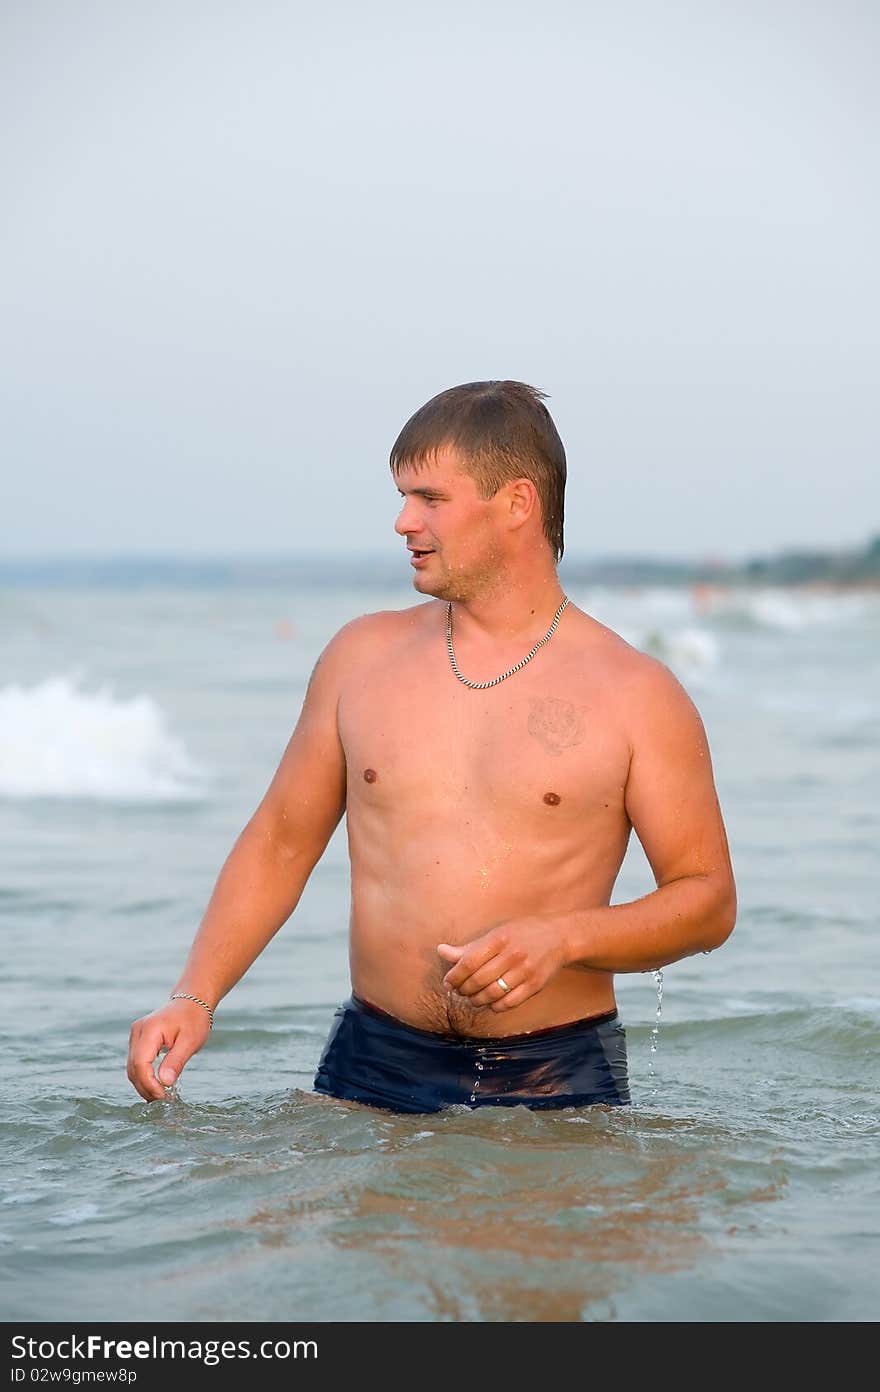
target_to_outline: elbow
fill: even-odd
[[[723,945],[731,935],[736,924],[737,912],[737,897],[734,881],[730,879],[724,883],[713,906],[713,910],[707,918],[704,951],[711,951]]]

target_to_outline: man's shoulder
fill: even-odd
[[[418,605],[404,610],[385,610],[370,612],[352,618],[336,630],[321,650],[314,665],[307,689],[307,695],[312,692],[318,702],[337,700],[348,679],[364,670],[366,666],[381,658],[395,642],[401,641],[409,628],[425,621],[420,615],[429,605]]]
[[[682,686],[671,669],[659,658],[637,647],[618,632],[583,611],[578,610],[581,626],[580,635],[584,649],[592,661],[599,656],[613,671],[615,676],[636,689],[647,690],[673,685]]]
[[[635,646],[620,634],[589,616],[582,632],[590,663],[598,665],[633,738],[649,730],[653,722],[666,716],[685,721],[699,717],[696,706],[679,678],[661,659]]]
[[[705,731],[698,707],[677,675],[658,657],[630,646],[625,662],[626,678],[620,682],[621,698],[620,707],[632,753],[650,748],[672,752],[705,743]]]
[[[347,666],[364,658],[376,657],[377,652],[394,643],[424,623],[426,619],[426,611],[437,605],[434,600],[401,609],[391,609],[368,612],[350,619],[338,629],[326,645],[321,660],[338,661]]]
[[[576,609],[577,626],[574,630],[573,639],[579,665],[611,683],[617,691],[636,690],[650,682],[654,670],[663,665],[645,652],[634,646],[618,632],[583,610]]]
[[[428,610],[437,609],[437,600],[430,601],[400,609],[389,609],[369,612],[352,618],[337,631],[333,641],[340,640],[347,645],[355,646],[361,643],[370,643],[384,638],[390,640],[423,623]]]

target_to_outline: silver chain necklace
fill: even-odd
[[[561,615],[570,600],[566,596],[559,607],[547,632],[533,647],[526,657],[500,675],[488,681],[480,682],[471,681],[462,675],[457,666],[453,649],[452,630],[452,601],[447,601],[446,637],[450,663],[455,676],[464,684],[472,689],[484,689],[492,687],[506,679],[524,667],[535,655],[542,646],[547,643],[554,633]]]

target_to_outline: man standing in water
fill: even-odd
[[[672,672],[570,602],[559,585],[567,458],[541,392],[516,381],[459,385],[432,398],[406,423],[391,452],[391,470],[403,503],[394,528],[410,550],[414,588],[429,600],[406,609],[367,614],[344,625],[327,644],[310,677],[299,720],[265,795],[228,855],[170,1002],[132,1025],[127,1076],[144,1099],[161,1098],[208,1036],[214,1009],[294,911],[306,883],[345,812],[351,865],[350,998],[337,1011],[314,1081],[316,1092],[402,1112],[430,1112],[452,1104],[550,1107],[629,1102],[625,1038],[615,1002],[614,973],[647,972],[725,942],[736,921],[736,890],[705,732],[696,708]],[[633,828],[653,869],[657,889],[633,902],[610,906],[609,900]],[[152,1064],[167,1049],[156,1078]]]

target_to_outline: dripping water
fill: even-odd
[[[657,1002],[654,1025],[651,1031],[651,1035],[648,1072],[649,1076],[654,1082],[652,1090],[652,1096],[656,1096],[657,1089],[656,1084],[656,1076],[654,1066],[654,1058],[656,1054],[659,1042],[659,1031],[662,1008],[663,974],[661,970],[653,970],[652,975],[657,987]]]
[[[475,1063],[475,1067],[478,1072],[478,1077],[473,1081],[472,1088],[469,1101],[474,1104],[477,1101],[476,1094],[480,1087],[480,1079],[479,1074],[483,1071],[484,1065],[482,1061],[483,1052],[482,1048],[478,1048],[478,1053],[479,1057]]]

